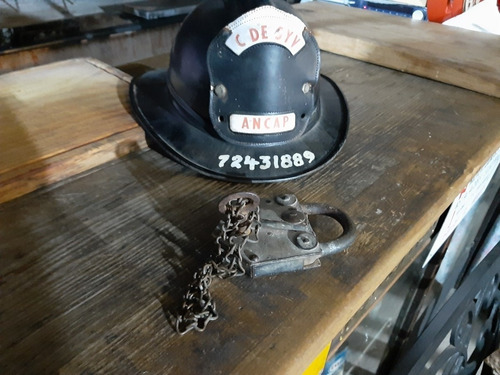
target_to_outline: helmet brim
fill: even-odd
[[[133,79],[130,85],[131,106],[138,123],[145,132],[148,145],[153,149],[185,166],[189,167],[206,176],[222,180],[235,182],[262,183],[284,181],[300,177],[311,173],[331,161],[341,148],[345,141],[348,129],[349,117],[347,104],[340,90],[334,82],[327,77],[320,76],[319,116],[314,124],[310,124],[307,131],[297,138],[268,146],[251,144],[247,145],[233,144],[222,139],[214,132],[208,130],[212,123],[199,126],[203,119],[199,119],[196,124],[176,102],[167,85],[167,72],[163,70],[154,70]]]

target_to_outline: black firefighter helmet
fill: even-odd
[[[171,53],[169,69],[149,72],[132,80],[130,91],[132,108],[151,148],[207,176],[235,182],[270,182],[295,178],[311,172],[331,160],[341,147],[346,137],[348,125],[348,110],[343,95],[334,82],[320,74],[320,52],[316,40],[290,5],[281,0],[207,0],[195,8],[182,24]]]

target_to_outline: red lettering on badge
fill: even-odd
[[[256,29],[252,28],[249,29],[249,34],[251,41],[252,42],[254,43],[258,41],[259,39],[259,33]]]
[[[300,39],[298,35],[296,35],[292,44],[291,47],[294,47],[298,42],[299,44]]]
[[[262,25],[261,30],[261,38],[264,40],[268,39],[267,30],[267,25]]]
[[[277,42],[278,41],[283,37],[282,31],[283,33],[283,26],[282,28],[281,26],[277,28],[274,34],[274,38]]]
[[[230,115],[230,130],[236,133],[251,134],[271,134],[292,131],[295,127],[295,113],[285,113],[287,114],[265,115],[262,116],[258,115],[254,115],[234,114]]]
[[[306,27],[304,23],[297,17],[285,12],[271,6],[262,6],[241,16],[226,27],[232,32],[228,37],[225,43],[227,47],[233,51],[236,55],[239,55],[252,46],[257,44],[266,43],[272,43],[280,45],[288,49],[292,55],[295,55],[301,50],[305,44],[303,33]]]
[[[236,42],[239,46],[243,47],[246,46],[246,43],[242,43],[240,40],[240,36],[238,33],[235,37]]]
[[[260,130],[260,126],[261,118],[256,116],[254,117],[253,118],[253,129],[256,130]]]

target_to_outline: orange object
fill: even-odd
[[[427,10],[428,20],[432,22],[442,23],[443,22],[464,12],[474,5],[478,4],[482,0],[428,0],[427,5]]]

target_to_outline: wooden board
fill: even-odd
[[[48,46],[44,45],[31,48],[26,50],[12,51],[0,53],[0,74],[26,68],[64,60],[90,56],[112,66],[117,66],[161,54],[165,54],[170,52],[180,24],[171,24],[165,26],[142,30],[135,32],[114,34],[107,38],[95,38],[81,43],[71,44],[52,45]],[[167,67],[166,61],[162,67]]]
[[[332,54],[322,54],[322,71],[338,83],[349,103],[352,124],[345,146],[331,164],[309,177],[277,184],[249,185],[227,183],[206,179],[151,151],[139,151],[53,187],[0,204],[0,373],[67,374],[300,374],[361,307],[376,303],[374,292],[412,259],[408,252],[425,235],[443,211],[491,155],[500,147],[500,99]],[[203,332],[177,336],[170,323],[192,274],[214,248],[211,233],[218,221],[217,203],[225,194],[250,190],[264,197],[291,191],[303,202],[327,203],[339,206],[350,214],[358,227],[358,239],[348,251],[323,260],[319,269],[251,280],[245,277],[215,282],[212,289],[220,317]],[[323,240],[328,239],[330,221],[317,221],[315,225]]]
[[[93,59],[75,59],[62,62],[0,75],[0,203],[20,196],[37,188],[63,179],[113,159],[142,144],[143,136],[129,112],[128,93],[129,75]]]
[[[2,16],[2,25],[7,28],[26,27],[38,24],[91,15],[101,14],[105,12],[105,8],[111,6],[120,6],[125,3],[136,1],[137,0],[90,0],[77,2],[62,0],[58,3],[42,2],[30,2],[8,1],[9,0],[0,2],[0,13]]]
[[[436,80],[490,95],[500,98],[500,36],[466,30],[434,23],[414,21],[410,19],[359,9],[324,3],[316,1],[297,5],[297,9],[313,32],[321,49],[327,51]]]

